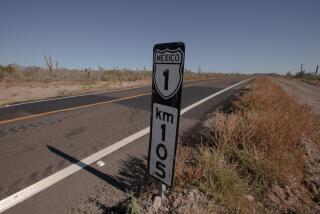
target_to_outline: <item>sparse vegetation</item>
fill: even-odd
[[[69,83],[95,83],[101,81],[125,82],[126,81],[150,80],[151,76],[151,73],[147,71],[138,71],[124,70],[120,71],[114,70],[81,70],[60,68],[60,69],[57,68],[53,69],[52,61],[51,64],[48,57],[48,69],[32,66],[34,67],[30,67],[20,68],[14,65],[2,66],[0,68],[0,73],[2,76],[2,81],[8,82],[19,83],[29,82],[46,83],[52,82]]]
[[[128,207],[128,209],[126,213],[129,214],[140,214],[141,212],[141,208],[138,202],[137,198],[134,197],[132,193],[131,193],[129,198],[130,200]]]

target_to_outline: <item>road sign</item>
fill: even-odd
[[[153,73],[152,96],[151,130],[150,134],[148,170],[150,175],[154,177],[163,183],[171,187],[173,182],[175,159],[178,136],[182,88],[185,53],[185,45],[181,42],[176,43],[171,43],[155,44],[153,51]]]

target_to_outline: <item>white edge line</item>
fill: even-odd
[[[77,163],[73,164],[69,166],[64,169],[57,172],[52,175],[45,178],[10,196],[0,201],[0,213],[1,213],[23,201],[29,198],[47,188],[69,176],[75,173],[88,165],[89,165],[109,154],[115,151],[141,137],[149,133],[150,131],[150,127],[148,127],[130,136],[125,138],[110,146],[98,152],[93,154],[88,157],[83,159]]]
[[[29,198],[47,188],[69,176],[75,173],[88,165],[89,165],[119,149],[147,134],[150,132],[150,126],[119,141],[109,146],[104,149],[89,156],[76,163],[69,166],[64,169],[57,172],[23,189],[18,192],[11,195],[5,198],[0,201],[0,213],[1,213]],[[250,78],[237,83],[224,89],[209,96],[181,110],[180,114],[182,115],[188,111],[203,103],[212,98],[234,87],[252,79],[254,79]]]
[[[229,90],[234,87],[243,83],[252,79],[255,79],[253,78],[249,78],[251,79],[247,79],[230,86],[211,95],[187,107],[182,110],[181,111],[181,115],[201,104],[214,97],[220,94],[225,92],[225,91]]]

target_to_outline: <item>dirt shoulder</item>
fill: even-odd
[[[311,106],[313,110],[319,114],[320,114],[320,86],[318,86],[306,83],[299,80],[279,79],[273,78],[272,80],[283,88],[288,94],[297,98],[301,104],[306,104]]]

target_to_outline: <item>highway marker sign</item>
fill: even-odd
[[[157,90],[160,96],[165,99],[172,97],[177,91],[181,85],[182,81],[182,73],[183,65],[182,60],[184,60],[184,54],[180,48],[175,50],[165,49],[164,50],[156,49],[154,55],[154,83]]]
[[[148,166],[149,174],[168,186],[172,187],[176,152],[179,129],[179,125],[181,101],[183,76],[184,69],[185,49],[184,43],[180,42],[175,43],[164,43],[155,45],[153,51],[153,73],[151,118],[149,150],[149,157]]]

